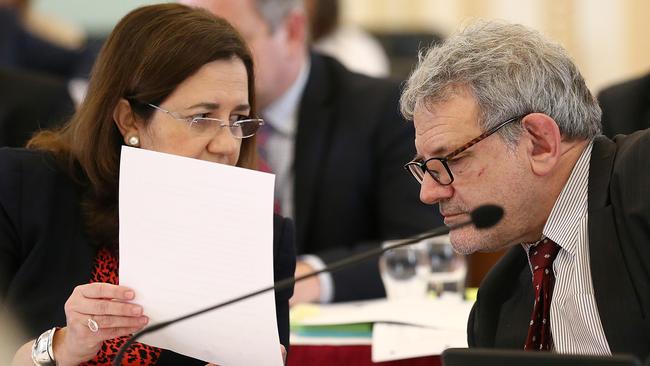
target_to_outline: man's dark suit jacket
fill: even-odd
[[[414,126],[403,120],[398,109],[399,89],[397,84],[352,73],[332,58],[312,53],[310,74],[301,100],[295,144],[294,177],[294,212],[298,254],[316,254],[327,263],[346,257],[352,253],[379,245],[380,241],[412,235],[441,225],[442,220],[436,208],[422,204],[419,200],[419,184],[402,168],[414,155]],[[345,301],[381,297],[385,295],[376,259],[333,274],[335,290],[334,301]]]
[[[62,124],[71,117],[74,111],[74,106],[68,90],[67,81],[52,76],[19,70],[7,69],[0,67],[0,146],[20,147],[24,146],[31,136],[40,129],[53,128]]]
[[[617,134],[629,134],[635,131],[643,129],[650,128],[650,73],[648,75],[612,86],[600,92],[598,96],[598,100],[603,112],[602,117],[603,133],[610,138]]]
[[[618,136],[612,141],[602,136],[595,139],[591,156],[588,189],[588,219],[590,263],[595,299],[606,338],[612,353],[631,353],[645,359],[650,352],[650,131],[646,130],[626,136]],[[477,299],[468,321],[468,344],[472,347],[523,349],[533,305],[534,295],[530,270],[525,252],[521,246],[516,245],[494,267],[481,285]]]
[[[80,191],[49,154],[32,150],[0,148],[0,319],[9,315],[25,328],[24,341],[35,338],[44,331],[54,326],[65,327],[64,304],[76,285],[89,283],[96,251],[84,232],[80,210]],[[276,215],[274,219],[274,276],[276,281],[293,275],[295,268],[295,251],[293,240],[293,227],[290,221]],[[275,293],[277,320],[281,343],[289,348],[289,321],[288,300],[292,295],[293,289]],[[164,351],[157,365],[206,365],[200,362],[172,352]]]

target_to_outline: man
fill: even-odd
[[[451,231],[451,240],[455,250],[464,253],[511,248],[482,283],[468,323],[468,344],[474,347],[554,350],[558,352],[590,354],[632,353],[645,359],[650,351],[650,130],[610,139],[600,136],[600,109],[576,67],[562,48],[523,26],[484,22],[478,22],[429,51],[409,80],[401,100],[403,114],[414,121],[418,156],[408,167],[421,184],[420,199],[427,204],[437,203],[447,225],[465,220],[469,211],[483,204],[494,203],[504,207],[504,218],[495,227],[481,231],[471,227]]]
[[[650,73],[639,78],[630,80],[608,87],[599,93],[598,98],[603,114],[602,120],[603,128],[603,133],[610,138],[617,134],[628,134],[641,129],[650,128]]]
[[[399,93],[397,84],[352,73],[332,58],[309,52],[307,44],[307,24],[305,10],[300,0],[239,0],[205,1],[197,0],[185,2],[204,7],[231,22],[240,32],[252,49],[256,70],[256,97],[269,131],[259,133],[258,140],[268,163],[276,175],[276,194],[284,215],[295,218],[297,252],[302,255],[297,263],[296,276],[320,269],[327,263],[347,257],[355,252],[377,246],[381,241],[410,235],[441,225],[441,220],[435,211],[411,199],[418,189],[402,171],[403,161],[413,156],[413,128],[400,117],[398,105]],[[376,261],[367,261],[352,268],[329,274],[296,284],[292,303],[305,302],[347,301],[385,296]]]

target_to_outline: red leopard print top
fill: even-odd
[[[103,247],[97,252],[90,282],[102,282],[114,284],[118,284],[118,261],[115,255]],[[122,365],[134,366],[155,365],[160,355],[161,349],[135,342],[130,348],[123,358]],[[128,338],[128,336],[125,336],[104,341],[100,350],[94,358],[80,365],[110,365],[120,348]]]

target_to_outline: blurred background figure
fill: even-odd
[[[610,138],[617,134],[629,134],[635,131],[643,129],[650,128],[650,73],[644,76],[619,83],[602,90],[598,95],[598,100],[603,113],[602,117],[603,133]]]
[[[0,146],[20,147],[25,145],[33,133],[41,129],[52,128],[58,126],[71,116],[74,111],[74,105],[69,90],[69,84],[64,79],[52,75],[19,69],[0,67]]]
[[[56,17],[45,16],[33,10],[28,0],[1,0],[0,5],[0,146],[23,146],[32,134],[36,131],[61,125],[74,111],[74,105],[79,103],[85,92],[85,83],[101,43],[97,41],[87,43],[82,30],[66,22],[58,21]]]
[[[0,4],[0,65],[5,67],[30,70],[54,75],[68,80],[75,78],[87,78],[97,53],[102,41],[87,41],[82,30],[70,23],[58,20],[50,15],[44,15],[32,9],[30,0],[3,0]]]
[[[389,60],[383,47],[372,35],[355,25],[341,22],[339,0],[305,0],[305,7],[308,17],[311,40],[313,49],[327,55],[334,57],[350,70],[371,76],[382,77],[387,77],[390,72]]]
[[[32,6],[33,0],[0,0],[0,6],[13,9],[15,10],[23,25],[27,31],[44,40],[62,47],[69,49],[78,49],[82,47],[86,40],[86,35],[84,29],[75,23],[71,22],[50,14],[45,14],[37,10]]]
[[[326,264],[346,257],[356,252],[379,246],[382,241],[410,235],[442,225],[440,214],[414,199],[419,189],[404,172],[403,164],[413,156],[414,127],[404,121],[398,110],[399,84],[388,80],[372,78],[351,72],[335,59],[310,50],[308,46],[308,20],[302,0],[228,0],[224,1],[194,0],[185,3],[204,7],[230,21],[242,34],[252,49],[256,70],[256,93],[266,124],[260,132],[260,154],[276,175],[276,194],[283,214],[295,219],[297,254],[302,255],[297,263],[296,276],[322,268]],[[292,303],[360,300],[385,296],[377,261],[367,261],[355,267],[329,274],[296,285]]]

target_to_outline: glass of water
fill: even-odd
[[[426,297],[429,285],[431,267],[430,260],[427,250],[426,241],[417,243],[386,251],[379,259],[379,266],[382,279],[388,299],[421,298]],[[395,241],[388,241],[383,244],[384,248],[396,243]]]
[[[429,258],[430,267],[429,284],[430,288],[439,295],[446,291],[456,292],[462,294],[464,289],[467,267],[465,257],[455,252],[452,247],[448,236],[443,236],[425,240],[426,251]]]

